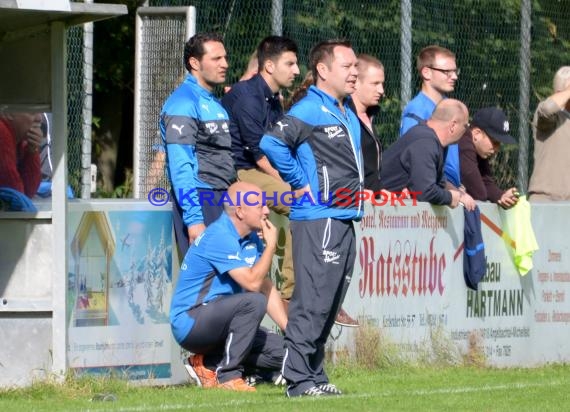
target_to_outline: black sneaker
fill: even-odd
[[[252,375],[245,377],[245,382],[246,382],[248,386],[254,387],[255,386],[259,383],[263,382],[263,378],[261,376],[257,375]]]
[[[325,384],[321,384],[317,385],[317,388],[321,390],[323,392],[328,395],[342,395],[342,393],[334,384],[328,383],[323,383]]]
[[[274,385],[279,386],[283,386],[287,384],[286,380],[280,372],[273,380]]]
[[[277,372],[271,372],[259,373],[246,376],[245,379],[246,383],[250,386],[255,386],[259,384],[266,383],[271,383],[277,386],[282,386],[286,385],[286,381],[282,374],[276,371]]]
[[[327,394],[318,387],[314,386],[309,388],[300,394],[298,395],[291,395],[288,390],[287,392],[287,396],[290,397],[296,397],[300,396],[305,397],[314,397],[327,396]]]

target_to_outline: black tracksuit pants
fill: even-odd
[[[297,396],[311,387],[328,382],[323,366],[325,355],[325,344],[350,284],[356,255],[355,234],[352,221],[343,221],[329,218],[310,221],[290,221],[293,241],[293,259],[296,282],[289,308],[289,317],[285,335],[286,353],[282,373],[289,383],[288,392],[289,396]]]
[[[216,370],[218,382],[221,383],[255,373],[270,371],[277,371],[281,368],[285,351],[282,336],[259,327],[267,309],[267,298],[263,293],[247,292],[221,297],[206,304],[195,307],[188,312],[191,317],[195,319],[195,324],[181,346],[194,353],[204,354],[204,365],[212,370]]]

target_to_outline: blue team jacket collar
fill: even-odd
[[[314,93],[318,95],[323,101],[327,107],[334,107],[338,109],[338,100],[333,97],[322,90],[313,85],[311,85],[308,90],[308,93]],[[348,107],[347,105],[350,100],[350,96],[348,96],[343,99],[342,103],[344,107]]]
[[[193,88],[194,88],[204,97],[209,99],[213,99],[214,97],[212,93],[200,85],[195,77],[189,73],[186,76],[185,81],[191,84]]]

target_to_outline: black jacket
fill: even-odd
[[[384,152],[381,174],[381,187],[386,190],[398,192],[406,188],[412,192],[419,192],[417,199],[437,205],[450,205],[452,198],[450,192],[445,189],[446,180],[443,170],[446,149],[441,144],[434,131],[425,124],[418,124],[412,128]]]
[[[381,190],[380,177],[380,173],[382,166],[382,145],[378,136],[376,136],[375,132],[367,127],[359,118],[361,133],[361,145],[363,157],[364,175],[364,188],[377,192]],[[367,112],[372,120],[379,110],[379,106],[374,106],[367,109]],[[350,99],[349,106],[356,115],[357,113],[354,102]]]

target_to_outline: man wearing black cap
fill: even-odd
[[[487,107],[476,112],[469,128],[459,141],[459,146],[461,181],[467,193],[477,200],[494,202],[507,210],[518,202],[518,193],[516,187],[504,191],[499,188],[494,179],[488,158],[499,151],[501,144],[517,144],[516,140],[509,134],[509,123],[503,111],[494,107]]]

